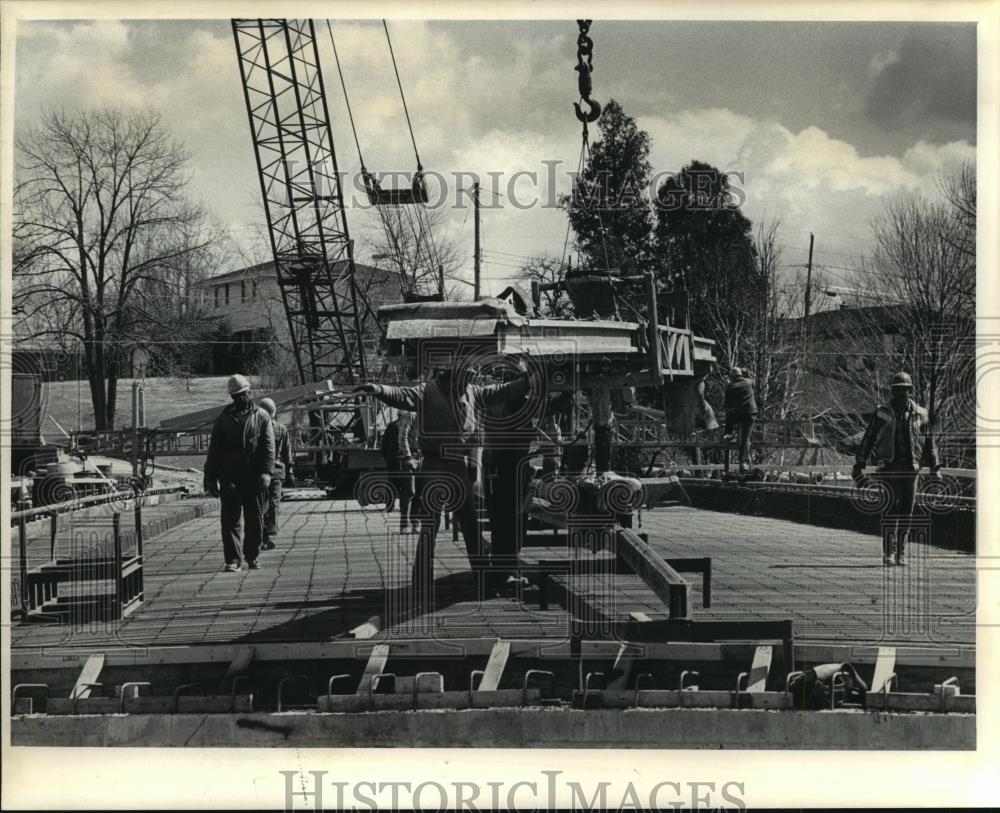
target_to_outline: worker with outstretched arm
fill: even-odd
[[[485,386],[472,384],[467,370],[453,370],[454,361],[450,354],[439,354],[429,359],[433,378],[416,386],[405,387],[365,384],[356,388],[356,392],[368,394],[397,409],[415,412],[423,457],[420,488],[423,516],[412,576],[413,596],[419,606],[429,607],[432,595],[434,546],[442,512],[451,508],[461,530],[470,564],[479,588],[495,589],[497,579],[490,569],[490,556],[479,531],[472,483],[466,460],[478,438],[479,413],[483,408],[528,395],[532,388],[527,365],[522,361],[519,366],[522,376],[508,383]]]

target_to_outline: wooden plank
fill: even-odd
[[[356,639],[369,639],[375,636],[381,629],[381,617],[377,615],[371,617],[364,623],[354,628],[349,632],[350,636]]]
[[[227,668],[226,675],[227,679],[242,673],[247,669],[254,658],[255,654],[255,650],[253,646],[242,646],[237,651]]]
[[[505,667],[510,653],[510,643],[506,641],[497,641],[494,645],[481,681],[478,687],[479,691],[497,691]]]
[[[245,673],[255,656],[255,650],[253,646],[240,646],[233,655],[228,666],[219,688],[220,692],[228,690],[232,685],[232,681],[241,674]]]
[[[90,698],[92,689],[90,685],[99,682],[99,678],[105,663],[105,654],[92,654],[87,660],[77,679],[73,689],[70,694],[70,698]]]
[[[772,646],[763,645],[756,648],[747,683],[746,691],[750,693],[761,693],[765,691],[766,682],[772,659],[773,650]]]
[[[247,713],[253,710],[251,695],[238,695],[234,698],[227,694],[206,696],[192,695],[183,695],[175,700],[172,696],[143,696],[125,699],[125,713],[136,714],[208,713],[221,714],[234,712]],[[73,699],[51,698],[47,712],[51,715],[94,714],[111,714],[118,713],[120,700],[112,698],[90,698],[77,700],[75,705]]]
[[[879,647],[875,666],[874,675],[869,691],[873,693],[880,693],[886,685],[895,670],[896,652],[895,647]]]
[[[633,648],[627,643],[623,643],[620,647],[611,671],[618,674],[608,683],[607,690],[612,691],[625,691],[635,658],[625,656]],[[639,611],[629,612],[630,619],[637,623],[647,623],[653,621],[647,614]]]
[[[390,648],[388,644],[378,644],[373,648],[368,660],[362,677],[357,690],[356,694],[367,694],[370,690],[372,677],[382,673],[388,660]]]
[[[688,585],[687,581],[664,561],[638,534],[630,529],[621,529],[611,537],[613,548],[612,552],[624,560],[629,567],[634,571],[667,607],[671,618],[686,618],[690,616]]]
[[[237,655],[238,647],[232,644],[208,644],[195,646],[181,645],[105,648],[106,665],[122,667],[162,666],[229,662]],[[266,642],[255,644],[255,660],[262,662],[293,660],[351,659],[368,657],[371,644],[346,639],[331,641],[276,643]],[[393,639],[393,651],[411,657],[488,656],[495,641],[471,637],[458,637],[451,639],[417,638]],[[46,669],[81,669],[92,652],[92,648],[52,647],[12,648],[9,667],[15,671]],[[896,666],[920,666],[974,669],[976,665],[976,650],[968,644],[938,647],[897,646]],[[877,663],[877,647],[852,644],[796,643],[795,660],[807,663],[850,662],[855,665]],[[653,641],[642,642],[647,658],[667,660],[722,660],[721,644],[692,641],[689,636],[668,643]],[[538,638],[512,639],[512,655],[519,657],[568,656],[568,643],[557,639]],[[596,657],[614,658],[620,647],[620,641],[584,641],[586,651]]]

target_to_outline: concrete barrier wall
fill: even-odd
[[[412,712],[247,714],[119,715],[49,717],[43,715],[14,717],[10,726],[13,746],[164,747],[449,747],[570,748],[581,747],[733,749],[970,750],[976,747],[976,717],[964,714],[902,714],[849,711],[833,712],[698,710],[575,710],[534,708]]]
[[[881,519],[879,514],[862,512],[855,505],[847,492],[843,496],[826,493],[808,494],[803,491],[769,490],[765,487],[747,487],[686,479],[682,481],[694,507],[711,510],[787,519],[807,524],[851,530],[879,535]],[[965,508],[939,509],[926,515],[930,518],[930,543],[937,547],[974,553],[976,548],[976,511]]]

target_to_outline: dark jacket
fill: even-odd
[[[528,376],[524,376],[516,380],[503,384],[485,386],[469,384],[455,399],[436,380],[409,387],[377,386],[373,394],[381,401],[398,409],[416,412],[421,451],[428,457],[441,457],[442,446],[458,451],[475,445],[479,423],[477,413],[486,407],[527,395],[530,387]]]
[[[749,416],[755,416],[758,410],[755,399],[752,379],[745,377],[730,382],[725,391],[725,407],[727,420]]]
[[[874,457],[877,465],[884,466],[894,462],[895,450],[895,412],[891,404],[881,404],[877,408],[864,434],[856,458],[856,462],[865,465],[870,457]],[[939,466],[937,450],[927,411],[909,399],[906,410],[910,423],[909,435],[911,446],[912,462],[917,469],[924,465],[935,471]]]
[[[276,420],[272,419],[271,424],[274,434],[275,452],[274,475],[282,479],[293,477],[293,460],[291,454],[288,428]]]
[[[231,404],[222,411],[213,424],[204,474],[206,484],[218,481],[236,482],[262,474],[273,474],[275,463],[275,439],[270,416],[263,408],[252,405],[244,418],[236,404]]]

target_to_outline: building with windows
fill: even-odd
[[[214,276],[197,284],[207,314],[219,323],[219,334],[212,357],[210,373],[223,374],[238,372],[247,374],[256,373],[263,361],[282,351],[290,352],[290,336],[274,262],[270,261]],[[377,267],[355,263],[360,290],[365,291],[372,308],[401,301],[401,297],[398,274]],[[333,268],[335,275],[343,272],[346,261],[339,261]],[[371,343],[373,353],[377,342],[377,331],[372,332]]]

